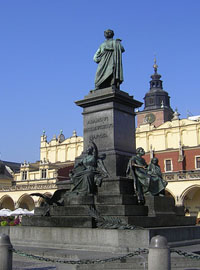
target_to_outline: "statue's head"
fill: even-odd
[[[154,157],[153,159],[152,157],[151,163],[156,164],[154,165],[158,165],[158,158]]]
[[[145,152],[143,148],[141,147],[140,147],[136,149],[136,154],[140,154],[141,156],[145,155]]]
[[[87,154],[91,155],[92,154],[94,149],[93,148],[92,146],[91,146],[87,148]]]
[[[108,29],[104,31],[104,35],[106,39],[113,38],[114,34],[114,31],[110,29]]]

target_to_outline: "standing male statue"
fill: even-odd
[[[95,89],[99,89],[108,87],[112,86],[116,86],[119,89],[120,84],[123,82],[123,78],[122,57],[122,53],[125,51],[123,47],[120,42],[122,40],[118,39],[114,40],[113,38],[114,34],[113,30],[107,29],[109,30],[104,31],[104,35],[106,39],[100,46],[93,58],[96,63],[98,63],[98,66],[95,79]]]

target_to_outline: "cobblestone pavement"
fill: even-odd
[[[13,255],[13,270],[56,270],[56,268],[55,264],[51,263],[39,262],[35,260],[28,258],[24,257],[14,254]]]
[[[39,255],[45,257],[50,257],[55,259],[57,256],[62,259],[69,259],[73,260],[87,258],[102,258],[109,257],[107,258],[113,257],[114,253],[98,252],[78,251],[64,250],[46,249],[22,247],[23,248],[19,248],[24,251],[32,254]],[[14,253],[13,256],[13,270],[56,270],[56,266],[55,263],[38,261],[30,258],[24,257]],[[180,256],[175,253],[171,253],[171,264],[172,262],[171,269],[174,270],[200,270],[200,261],[194,260]],[[125,261],[130,265],[122,269],[147,269],[147,256],[145,256],[144,260],[139,260],[139,257],[133,258],[129,258]],[[179,249],[189,252],[200,252],[200,245],[194,245],[190,246],[180,247]],[[120,262],[115,262],[112,266],[116,265],[116,268],[108,268],[111,269],[119,269]],[[71,269],[66,267],[67,265],[60,264],[63,266],[58,269]],[[100,269],[96,265],[92,265],[90,269]],[[142,266],[143,261],[145,261],[146,267]],[[141,265],[139,268],[138,265]]]

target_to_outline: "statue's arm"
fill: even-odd
[[[123,46],[121,44],[121,51],[122,53],[126,51],[125,50]]]
[[[96,52],[93,58],[93,60],[97,63],[99,63],[101,60],[101,48],[99,48]]]
[[[120,43],[121,51],[122,53],[126,51],[125,50],[121,43],[122,40],[120,39],[116,39],[116,41]]]
[[[93,155],[95,159],[96,163],[97,162],[98,156],[98,149],[96,144],[92,141],[91,142],[93,146],[94,152],[93,150]]]
[[[141,165],[136,163],[135,160],[132,160],[131,165],[134,167],[146,169],[148,167],[145,165]]]
[[[81,160],[81,161],[76,164],[75,163],[74,169],[75,169],[80,166],[83,165],[83,160]]]

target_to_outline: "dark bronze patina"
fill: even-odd
[[[158,159],[156,158],[152,158],[151,162],[148,166],[144,158],[142,157],[145,153],[144,148],[140,147],[136,149],[136,155],[133,156],[129,161],[127,169],[127,175],[133,179],[134,185],[135,194],[136,194],[138,201],[139,204],[144,204],[144,194],[153,196],[160,195],[164,195],[164,191],[167,184],[167,182],[162,178],[162,174],[160,168],[158,164]]]
[[[104,31],[104,35],[106,39],[100,46],[93,58],[96,63],[98,63],[98,66],[95,79],[95,89],[100,89],[105,88],[110,86],[114,86],[119,89],[119,86],[123,81],[122,55],[122,54],[125,50],[121,44],[121,40],[119,39],[114,40],[113,38],[114,34],[113,30],[107,29],[109,30]]]
[[[107,170],[104,165],[103,160],[105,159],[105,155],[98,155],[98,150],[96,144],[93,142],[90,143],[92,144],[87,150],[87,155],[80,161],[76,164],[70,174],[70,177],[72,181],[74,186],[71,191],[70,193],[72,194],[83,195],[93,194],[93,195],[97,193],[97,187],[101,185],[103,178],[110,176]]]

